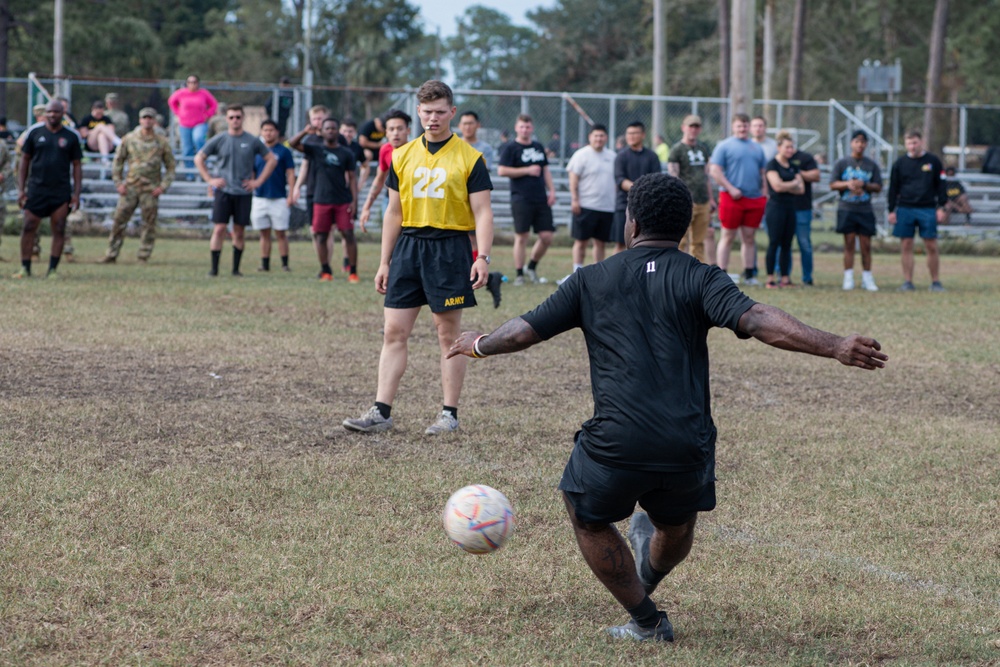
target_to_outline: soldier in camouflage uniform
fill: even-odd
[[[112,171],[112,176],[120,198],[113,218],[114,222],[106,255],[99,263],[109,264],[115,263],[123,242],[124,232],[137,206],[141,207],[142,225],[138,260],[145,263],[152,254],[158,210],[158,198],[174,180],[176,163],[167,140],[155,133],[156,110],[146,106],[140,112],[140,127],[126,135],[116,153]],[[123,181],[123,169],[127,160],[129,169]],[[166,166],[166,174],[161,176],[161,168]]]

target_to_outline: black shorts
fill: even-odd
[[[581,209],[581,214],[573,216],[571,227],[572,238],[583,241],[591,239],[606,242],[610,240],[611,230],[614,216],[613,212],[606,212],[587,209]]]
[[[41,219],[48,218],[61,207],[68,204],[71,199],[68,197],[47,193],[41,193],[37,194],[29,194],[24,209]]]
[[[876,235],[876,219],[873,211],[861,211],[837,210],[837,217],[836,232],[842,234],[857,234],[870,237]]]
[[[402,309],[429,305],[432,312],[437,313],[477,306],[470,278],[472,263],[472,250],[468,235],[464,233],[443,238],[423,238],[403,233],[396,242],[391,259],[384,307]]]
[[[624,234],[626,215],[626,211],[615,211],[611,227],[609,242],[624,244],[625,243]]]
[[[533,203],[514,200],[511,204],[515,233],[522,234],[533,230],[536,234],[547,231],[551,232],[555,231],[551,207],[546,203]]]
[[[227,224],[232,217],[233,224],[245,227],[251,223],[252,194],[240,195],[234,195],[216,189],[212,212],[212,220],[214,224]]]
[[[585,523],[607,524],[623,520],[633,514],[637,501],[654,522],[668,525],[681,525],[688,522],[697,512],[712,511],[716,505],[714,460],[701,470],[685,472],[640,471],[607,466],[592,459],[584,450],[578,439],[565,469],[558,488],[566,494],[579,520]]]

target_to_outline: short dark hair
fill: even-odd
[[[692,199],[689,189],[680,179],[664,173],[652,173],[643,175],[635,181],[628,194],[627,203],[628,216],[644,234],[669,240],[680,242],[687,230],[691,220],[692,210]]]
[[[325,118],[321,123],[321,127],[327,123],[331,122],[337,125],[339,130],[340,122],[336,117],[329,116]]]
[[[350,118],[346,118],[340,123],[340,127],[351,127],[357,129],[357,122]]]
[[[469,110],[465,110],[460,115],[460,119],[469,116],[473,117],[476,122],[480,122],[479,116],[476,111]]]
[[[608,135],[608,130],[606,126],[602,124],[595,124],[589,129],[588,135],[596,131],[601,131]]]
[[[731,123],[739,121],[739,122],[748,123],[750,122],[750,118],[747,114],[743,113],[737,113],[732,116]]]
[[[922,133],[918,130],[914,128],[910,128],[912,129],[907,130],[904,135],[904,139],[917,138],[922,140]]]
[[[391,119],[398,119],[403,120],[406,126],[410,127],[412,120],[411,116],[405,112],[399,109],[392,109],[387,112],[383,118],[383,124],[385,124]]]
[[[752,120],[761,120],[766,126],[767,124],[767,120],[764,116],[760,115],[759,115],[752,117]]]
[[[636,127],[640,129],[645,133],[646,129],[645,125],[642,121],[634,120],[626,126],[626,129]]]
[[[106,109],[106,106],[104,102],[100,100],[97,100],[92,103],[91,108],[93,109],[98,108],[102,109]]]
[[[277,124],[274,120],[270,119],[266,119],[260,123],[261,130],[266,126],[272,126],[275,130],[279,129]]]
[[[441,99],[445,99],[450,107],[454,105],[454,97],[452,89],[442,81],[436,80],[430,80],[422,84],[418,90],[416,96],[419,103],[423,103],[435,101]]]
[[[529,123],[533,124],[532,116],[523,113],[518,115],[516,120],[519,122]]]
[[[241,115],[245,115],[243,105],[236,103],[231,104],[227,104],[225,109],[227,116],[229,111],[238,111]]]

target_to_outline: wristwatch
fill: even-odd
[[[480,254],[477,257],[477,259],[482,259],[487,263],[485,264],[489,265],[491,261],[491,259],[490,255],[486,255]]]

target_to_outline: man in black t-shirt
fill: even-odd
[[[45,125],[32,128],[22,146],[22,156],[18,177],[18,205],[24,210],[24,223],[21,235],[21,269],[12,277],[25,278],[31,275],[31,257],[37,228],[42,218],[50,217],[53,236],[47,277],[54,277],[64,246],[66,221],[69,211],[78,209],[82,182],[82,152],[78,134],[62,125],[64,109],[62,102],[54,100],[45,105]],[[72,169],[72,184],[69,178]]]
[[[365,152],[365,159],[368,164],[377,157],[380,149],[386,135],[384,118],[376,117],[362,124],[358,131],[358,141]]]
[[[691,219],[691,195],[682,181],[666,174],[642,175],[629,191],[625,234],[628,251],[576,271],[536,310],[509,321],[488,335],[465,331],[449,352],[477,358],[522,350],[575,327],[583,330],[590,358],[594,416],[583,425],[559,485],[581,550],[592,571],[632,617],[628,623],[608,629],[612,637],[672,641],[674,632],[666,615],[648,597],[662,579],[687,556],[692,546],[697,513],[715,508],[714,472],[716,431],[711,415],[707,334],[712,327],[727,327],[741,339],[752,337],[779,348],[833,358],[846,365],[871,370],[882,368],[887,357],[876,340],[859,335],[841,337],[809,327],[778,308],[756,303],[737,289],[725,272],[702,263],[677,249]],[[614,524],[632,515],[637,501],[647,512],[633,515],[628,536],[635,552],[634,560]]]
[[[293,149],[304,153],[313,177],[313,206],[312,229],[316,249],[321,268],[319,278],[323,281],[333,281],[328,241],[333,229],[340,231],[344,239],[349,263],[349,281],[353,283],[360,282],[357,274],[357,246],[353,231],[353,223],[358,191],[355,160],[351,151],[340,143],[339,122],[333,118],[327,118],[322,122],[321,129],[322,143],[304,142],[305,135],[315,133],[315,128],[310,124],[289,141],[289,146]]]
[[[551,244],[555,229],[552,214],[552,207],[556,199],[555,189],[544,147],[538,142],[533,140],[533,123],[530,116],[523,114],[518,117],[515,127],[515,140],[501,146],[498,163],[498,176],[511,178],[511,204],[515,233],[513,255],[516,272],[515,285],[523,285],[526,280],[537,283],[547,283],[547,279],[537,276],[537,266]],[[538,236],[525,271],[525,264],[527,243],[532,228]]]
[[[645,125],[640,121],[634,121],[627,126],[625,135],[626,145],[617,154],[615,164],[615,177],[617,192],[616,208],[611,231],[611,239],[615,244],[615,253],[625,250],[624,228],[626,220],[626,206],[628,193],[634,182],[642,175],[661,172],[662,168],[657,154],[645,146]]]

